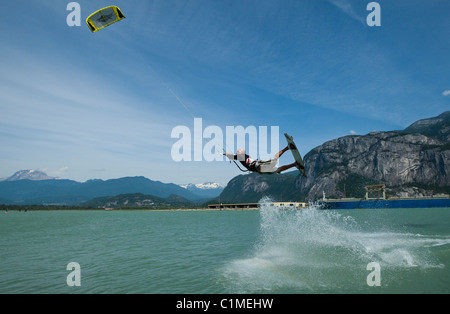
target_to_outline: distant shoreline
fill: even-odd
[[[252,211],[259,210],[259,208],[224,208],[220,209],[214,208],[161,208],[114,208],[109,209],[97,208],[78,208],[72,207],[68,208],[53,206],[49,207],[43,206],[32,206],[25,208],[14,208],[11,206],[0,205],[3,212],[25,212],[48,211],[96,211],[100,212],[105,211],[105,212],[122,211],[122,212],[129,211],[186,211],[184,212],[191,211]]]

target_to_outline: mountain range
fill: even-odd
[[[112,204],[116,206],[160,206],[190,206],[194,203],[198,204],[217,197],[218,202],[257,202],[264,196],[271,196],[274,200],[287,201],[315,200],[322,197],[323,193],[328,197],[364,197],[364,186],[374,184],[387,184],[389,196],[413,197],[433,195],[439,193],[450,193],[450,110],[436,117],[420,120],[401,131],[374,132],[364,135],[351,135],[330,140],[312,150],[303,157],[309,178],[301,177],[297,170],[277,175],[262,175],[255,173],[235,176],[225,188],[215,183],[177,185],[155,181],[142,177],[130,177],[108,180],[92,180],[82,183],[70,180],[50,177],[40,170],[20,170],[10,177],[0,180],[0,204],[45,204],[84,205],[106,207]]]
[[[215,197],[220,194],[221,190],[220,188],[213,192],[213,189],[205,190],[213,196],[209,197],[195,191],[191,191],[176,184],[154,181],[141,176],[135,177],[126,177],[117,179],[105,180],[107,181],[96,179],[87,181],[82,183],[76,181],[49,177],[41,171],[33,170],[22,170],[17,172],[10,177],[0,181],[0,203],[7,204],[21,205],[26,204],[39,204],[77,205],[99,197],[109,197],[124,194],[142,193],[144,195],[149,195],[160,198],[167,198],[173,195],[181,197],[191,202],[197,203],[202,202],[209,198]]]

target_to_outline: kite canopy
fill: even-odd
[[[92,32],[95,32],[108,26],[125,18],[125,17],[121,11],[117,6],[109,6],[96,11],[87,17],[86,22]]]

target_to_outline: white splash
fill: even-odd
[[[367,289],[366,280],[367,272],[366,265],[371,262],[378,262],[383,270],[392,273],[413,268],[440,268],[445,267],[430,253],[429,248],[434,246],[450,244],[450,238],[440,239],[415,234],[383,231],[377,232],[368,232],[353,218],[337,211],[323,210],[316,206],[300,210],[281,210],[272,205],[269,199],[265,198],[260,203],[260,235],[250,256],[230,262],[224,271],[224,275],[232,284],[236,292],[289,292],[334,291],[340,287],[359,290]]]

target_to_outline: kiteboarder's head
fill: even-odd
[[[237,153],[237,160],[241,161],[245,161],[246,157],[245,158],[246,152],[244,148],[238,148]]]

